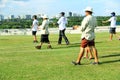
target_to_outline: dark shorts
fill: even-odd
[[[50,42],[49,39],[49,35],[47,34],[43,34],[45,35],[41,35],[41,42],[45,43],[49,43]]]
[[[116,34],[116,28],[110,28],[110,31],[108,31],[112,34]]]
[[[88,41],[90,40],[86,40],[84,37],[81,42],[81,46],[82,48],[86,48],[88,46],[95,46],[95,44],[94,40]]]
[[[36,35],[37,31],[32,31],[32,35]]]

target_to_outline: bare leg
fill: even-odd
[[[85,52],[86,52],[85,58],[88,58],[88,54],[90,54],[89,60],[90,59],[94,58],[93,57],[93,56],[92,52],[91,47],[90,48],[89,46],[85,48]]]
[[[37,36],[35,34],[33,37],[34,41],[37,41]]]
[[[110,40],[112,40],[113,36],[113,34],[110,34]]]
[[[94,46],[92,47],[93,51],[95,60],[95,62],[99,62],[98,59],[98,55],[97,50]]]
[[[81,47],[80,52],[79,54],[76,62],[79,63],[81,60],[84,54],[85,49]]]
[[[89,59],[90,58],[91,60],[93,57],[92,51],[90,46],[89,48],[88,46],[88,51],[90,55]]]
[[[85,50],[85,54],[84,58],[88,58],[88,52],[89,54],[88,47],[86,47]]]
[[[39,46],[42,46],[43,44],[43,42],[41,42]]]
[[[48,49],[52,49],[52,47],[49,41],[48,43]]]

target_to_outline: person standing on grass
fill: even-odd
[[[39,49],[41,49],[43,43],[48,43],[48,47],[46,48],[51,49],[52,49],[49,39],[49,29],[48,31],[49,23],[48,16],[46,15],[43,16],[43,21],[41,27],[40,25],[41,35],[41,41],[40,45],[39,45],[34,48]]]
[[[83,19],[81,26],[81,30],[82,34],[81,39],[82,39],[81,43],[80,52],[78,56],[77,61],[73,61],[71,62],[75,65],[81,65],[81,60],[84,55],[85,49],[88,45],[92,50],[93,51],[95,60],[92,64],[97,65],[95,64],[99,64],[98,57],[97,48],[96,50],[95,44],[95,40],[94,42],[95,38],[95,32],[94,31],[97,26],[97,21],[95,17],[93,15],[92,17],[93,9],[91,7],[87,7],[85,10],[86,17]]]
[[[66,26],[67,22],[68,23],[66,18],[65,17],[65,13],[63,12],[60,13],[60,18],[57,23],[59,24],[59,37],[58,44],[61,44],[62,42],[62,37],[63,37],[66,43],[66,45],[69,45],[69,41],[65,34]]]
[[[38,43],[36,34],[38,29],[39,24],[37,18],[36,14],[35,16],[34,14],[33,18],[32,31],[32,33],[34,40],[33,42],[36,43]]]
[[[117,36],[119,39],[120,41],[120,37],[116,32],[116,20],[117,22],[116,13],[114,12],[111,13],[111,18],[110,19],[106,21],[101,21],[104,23],[106,23],[111,22],[110,27],[110,32],[109,30],[110,34],[110,39],[112,42],[113,36],[113,34]]]

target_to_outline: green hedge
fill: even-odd
[[[0,29],[15,29],[22,28],[22,29],[26,28],[30,28],[32,24],[32,20],[33,22],[32,18],[31,20],[21,19],[14,19],[10,20],[5,20],[1,22],[0,23]],[[79,16],[77,17],[68,17],[68,25],[67,26],[71,27],[75,25],[81,25],[81,21],[82,21],[84,17],[83,16]],[[107,20],[111,17],[109,16],[98,16],[96,17],[97,19],[98,26],[109,26],[109,23],[104,24],[101,22]],[[58,20],[59,19],[53,18],[51,19],[50,20],[50,25],[49,25],[52,29],[52,27],[56,27],[59,25],[56,24]],[[120,26],[120,16],[117,16],[117,22]],[[43,23],[42,22],[42,18],[39,18],[41,19],[37,19],[39,20],[39,24]]]

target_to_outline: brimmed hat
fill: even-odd
[[[85,11],[93,12],[93,8],[91,7],[86,7]]]
[[[61,12],[60,14],[65,15],[65,12]]]
[[[115,12],[110,13],[113,14],[115,14]]]
[[[114,16],[117,14],[114,12],[112,12],[111,15]]]
[[[49,18],[48,15],[44,15],[42,18]]]

